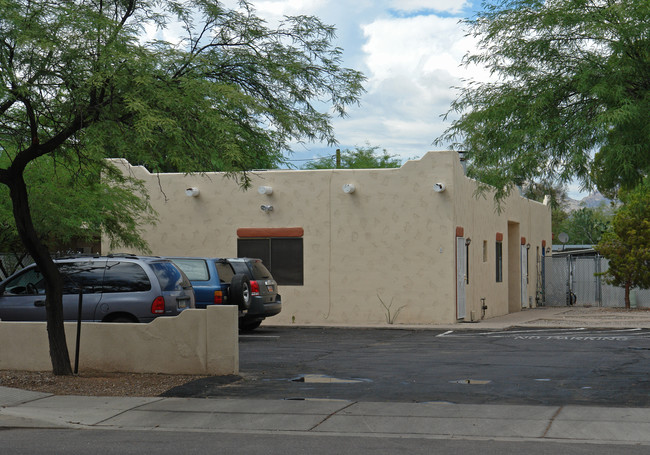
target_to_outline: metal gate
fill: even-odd
[[[608,261],[600,255],[585,256],[561,255],[563,256],[542,257],[543,265],[542,284],[544,291],[543,305],[552,306],[564,306],[572,303],[579,306],[618,307],[624,307],[624,288],[610,285],[605,282],[601,274],[608,269]],[[631,293],[631,307],[650,308],[650,290],[633,289]]]

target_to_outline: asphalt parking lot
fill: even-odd
[[[313,399],[333,399],[382,402],[442,402],[466,404],[501,404],[586,405],[643,407],[650,406],[650,329],[512,329],[500,331],[474,331],[448,330],[304,328],[263,326],[253,333],[240,336],[240,378],[207,378],[170,390],[165,396],[255,398],[296,400]]]

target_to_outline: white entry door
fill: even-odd
[[[457,276],[457,319],[464,319],[466,316],[466,299],[465,288],[467,277],[466,250],[465,239],[462,237],[457,237],[456,254]]]
[[[528,299],[528,250],[525,245],[521,245],[521,308],[528,308],[529,304]]]

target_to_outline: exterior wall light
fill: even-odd
[[[262,195],[271,195],[273,192],[273,188],[269,186],[259,186],[258,189],[258,193]]]
[[[198,197],[200,193],[199,189],[195,187],[190,187],[185,190],[185,193],[187,197]]]
[[[471,244],[471,237],[470,239],[469,237],[465,239],[465,245],[468,246]]]
[[[271,205],[261,205],[260,209],[264,212],[267,213],[273,211],[273,206]]]
[[[444,183],[435,183],[433,186],[434,191],[438,192],[440,193],[445,191],[446,187]]]
[[[343,192],[347,194],[350,194],[354,193],[356,189],[354,184],[344,184],[342,188]]]

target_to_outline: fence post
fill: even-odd
[[[598,307],[602,307],[602,289],[601,274],[600,276],[601,270],[601,257],[598,253],[594,258],[595,264],[595,276],[596,280],[595,284],[596,288],[596,300],[598,303]]]

